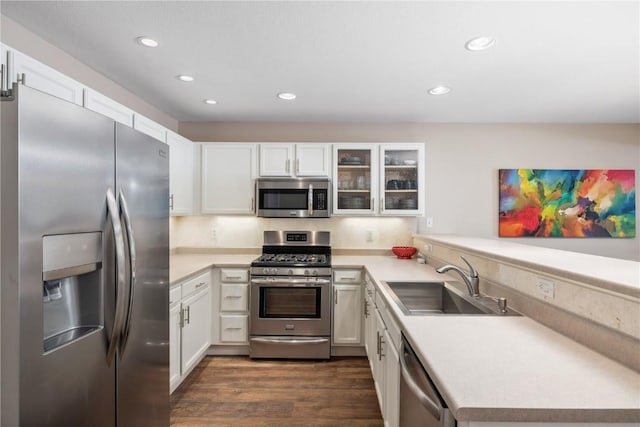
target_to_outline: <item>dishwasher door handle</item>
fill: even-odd
[[[403,339],[400,358],[401,374],[412,393],[419,400],[420,404],[432,414],[437,420],[441,420],[444,410],[443,406],[438,402],[431,399],[420,387],[409,370],[408,365],[409,361],[406,359],[409,357],[413,358],[414,357],[411,351],[406,346],[406,344]],[[429,391],[436,395],[436,391],[431,387],[429,378],[425,378],[427,384],[430,389]],[[414,359],[414,364],[419,362]]]

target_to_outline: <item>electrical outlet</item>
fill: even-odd
[[[212,241],[216,241],[217,237],[217,229],[212,227],[210,231],[210,240]]]
[[[427,217],[426,220],[426,227],[428,228],[432,228],[433,226],[433,217]]]
[[[548,279],[538,278],[536,280],[536,287],[539,294],[545,297],[554,298],[555,290],[555,285],[554,281]]]
[[[433,248],[431,244],[429,243],[428,243],[424,245],[424,251],[427,252],[432,252]]]
[[[366,242],[372,242],[373,240],[373,231],[371,230],[366,230],[365,233],[365,238]]]

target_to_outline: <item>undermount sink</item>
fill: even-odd
[[[466,294],[466,288],[464,284],[459,282],[412,281],[390,281],[385,283],[391,291],[391,296],[405,315],[446,315],[450,314],[461,315],[520,315],[508,309],[506,313],[501,313],[496,302],[487,297],[474,298]]]

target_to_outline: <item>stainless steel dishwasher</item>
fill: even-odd
[[[456,421],[438,392],[407,340],[402,335],[402,345],[400,357],[401,372],[400,385],[400,408],[399,423],[400,427],[452,427],[456,426]]]

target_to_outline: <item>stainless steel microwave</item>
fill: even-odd
[[[257,178],[256,185],[257,217],[283,218],[287,217],[292,218],[298,217],[303,218],[326,218],[330,216],[330,191],[331,187],[329,178]]]

